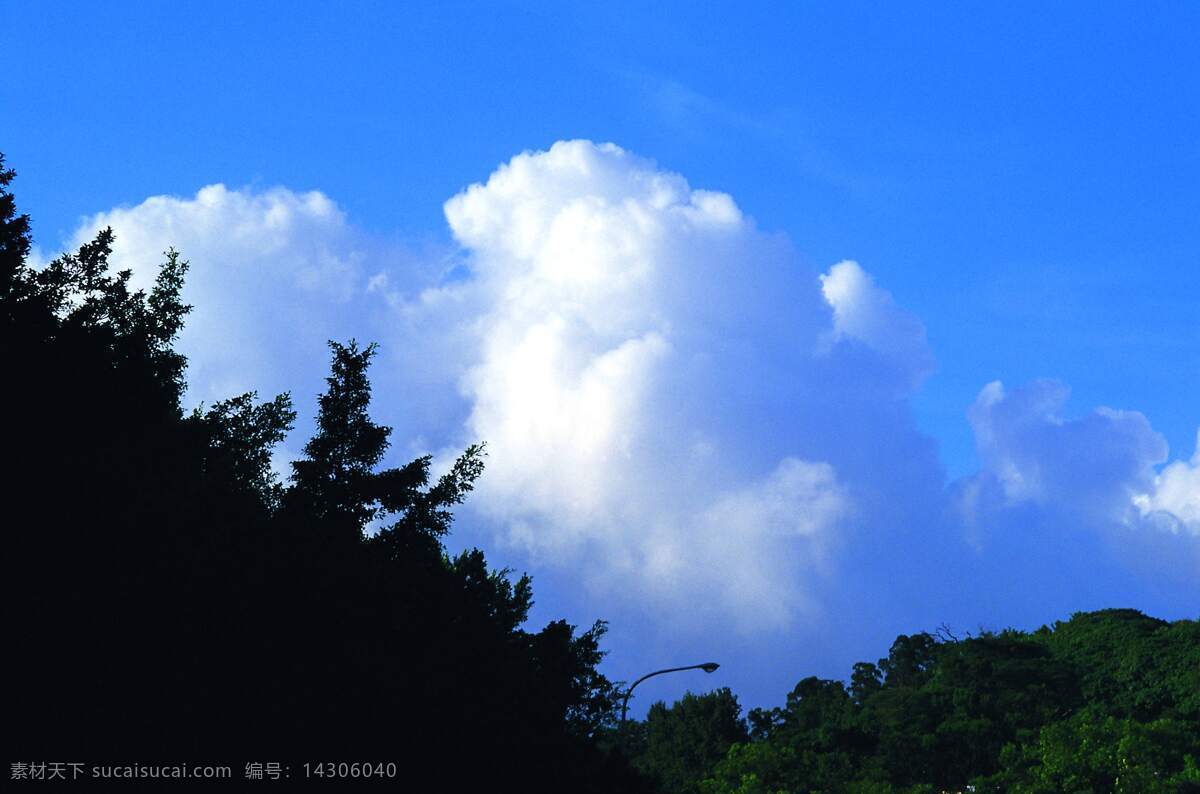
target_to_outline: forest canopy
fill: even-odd
[[[898,636],[884,659],[855,664],[848,682],[810,677],[800,680],[780,708],[752,709],[743,721],[735,698],[726,690],[654,706],[639,729],[634,763],[666,792],[761,794],[768,792],[1167,792],[1200,791],[1200,621],[1186,620],[1169,623],[1127,608],[1084,613],[1030,633],[1010,630],[959,639],[948,631]]]

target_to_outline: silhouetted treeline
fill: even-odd
[[[645,722],[631,728],[634,763],[659,784],[661,792],[764,794],[768,792],[1200,792],[1200,621],[1186,620],[1168,623],[1125,608],[1086,613],[1031,633],[1009,631],[959,639],[946,633],[899,636],[883,660],[855,665],[849,683],[808,677],[797,684],[781,708],[751,710],[743,723],[735,700],[727,689],[652,707]]]
[[[1011,631],[964,638],[924,633],[898,637],[885,659],[855,665],[848,682],[804,678],[778,709],[742,711],[729,689],[655,705],[621,734],[613,723],[616,687],[598,672],[603,622],[581,633],[560,620],[534,633],[523,628],[532,597],[530,580],[491,569],[478,549],[451,558],[441,541],[483,466],[483,448],[469,447],[445,476],[432,480],[429,457],[381,471],[390,431],[369,418],[371,346],[331,343],[332,367],[318,410],[316,431],[285,484],[272,475],[271,453],[296,418],[290,398],[243,395],[186,414],[183,407],[185,360],[172,347],[189,310],[180,297],[188,264],[171,250],[150,292],[132,291],[129,272],[110,272],[111,231],[36,271],[28,265],[30,230],[7,188],[13,177],[0,160],[0,433],[5,462],[0,510],[9,685],[2,707],[11,761],[154,762],[397,761],[407,790],[571,791],[766,792],[1114,791],[1145,792],[1200,790],[1200,622],[1167,623],[1128,609],[1086,613],[1032,633]]]
[[[530,580],[490,569],[478,549],[450,558],[441,544],[452,514],[482,470],[483,449],[468,448],[448,474],[432,482],[428,456],[396,469],[379,470],[390,431],[370,420],[368,368],[374,348],[332,344],[332,370],[320,401],[317,428],[286,485],[271,475],[271,452],[296,417],[287,394],[261,402],[251,393],[186,414],[182,407],[185,361],[172,347],[189,310],[179,296],[188,265],[172,250],[149,294],[130,289],[130,273],[109,271],[110,231],[37,271],[29,266],[29,219],[17,212],[0,158],[0,355],[5,369],[0,404],[5,465],[2,513],[8,676],[3,709],[12,761],[398,761],[408,790],[636,790],[640,784],[618,758],[596,750],[594,736],[611,720],[614,686],[597,671],[602,622],[581,633],[560,621],[533,633],[522,628],[531,600]]]

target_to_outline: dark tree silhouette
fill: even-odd
[[[40,269],[29,268],[30,225],[7,190],[14,176],[0,161],[0,350],[9,380],[0,393],[4,445],[3,575],[10,620],[11,693],[4,708],[13,760],[291,761],[293,781],[303,761],[394,761],[406,785],[444,790],[640,790],[640,778],[595,747],[594,735],[611,721],[614,688],[598,671],[603,622],[582,633],[560,620],[532,633],[524,628],[532,597],[530,579],[491,569],[479,549],[449,558],[440,541],[483,467],[483,446],[467,449],[448,473],[431,483],[429,457],[380,471],[390,430],[371,421],[368,370],[374,347],[332,343],[332,367],[317,415],[317,429],[285,485],[272,474],[271,453],[296,418],[288,394],[262,402],[252,393],[183,413],[185,361],[172,347],[190,308],[180,298],[188,263],[169,250],[150,294],[130,289],[130,272],[109,272],[112,230]]]

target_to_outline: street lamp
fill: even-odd
[[[635,681],[629,688],[624,695],[619,733],[622,738],[624,737],[624,727],[626,722],[626,718],[628,702],[633,691],[636,686],[647,679],[658,675],[675,672],[696,669],[704,670],[707,674],[715,671],[719,668],[719,664],[711,662],[701,664],[681,667],[669,668],[652,672],[645,675]]]

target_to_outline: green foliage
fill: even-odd
[[[748,739],[732,744],[723,757],[700,772],[673,779],[669,790],[694,790],[710,794],[761,794],[779,792],[928,792],[974,790],[980,792],[1170,792],[1200,789],[1200,725],[1195,702],[1200,689],[1200,621],[1157,621],[1131,609],[1083,613],[1032,633],[1009,631],[958,640],[948,633],[900,635],[883,660],[854,664],[849,684],[809,677],[800,681],[780,708],[750,710]],[[650,720],[634,728],[635,735],[645,732]],[[647,765],[645,748],[635,763]]]
[[[660,792],[681,793],[699,791],[699,781],[707,770],[724,757],[731,745],[748,740],[748,732],[737,699],[729,689],[724,688],[701,695],[688,693],[669,708],[662,701],[651,705],[645,722],[637,730],[639,747],[635,757],[637,767],[658,784]]]
[[[1097,709],[1088,708],[1066,719],[1045,725],[1040,731],[1035,742],[1005,748],[1003,772],[976,781],[979,791],[1054,792],[1176,792],[1193,783],[1200,786],[1195,762],[1200,756],[1200,743],[1195,726],[1171,720],[1157,720],[1145,723],[1102,715]]]
[[[699,782],[698,789],[703,794],[770,794],[800,790],[802,767],[794,749],[780,742],[757,741],[752,743],[733,744],[712,771],[711,776]]]
[[[1083,691],[1088,700],[1105,704],[1106,713],[1146,721],[1162,717],[1178,717],[1192,721],[1200,719],[1200,621],[1181,621],[1171,624],[1128,609],[1112,609],[1089,613],[1078,613],[1069,620],[1041,630],[1035,636],[1049,647],[1054,654],[1072,664],[1078,672]]]

